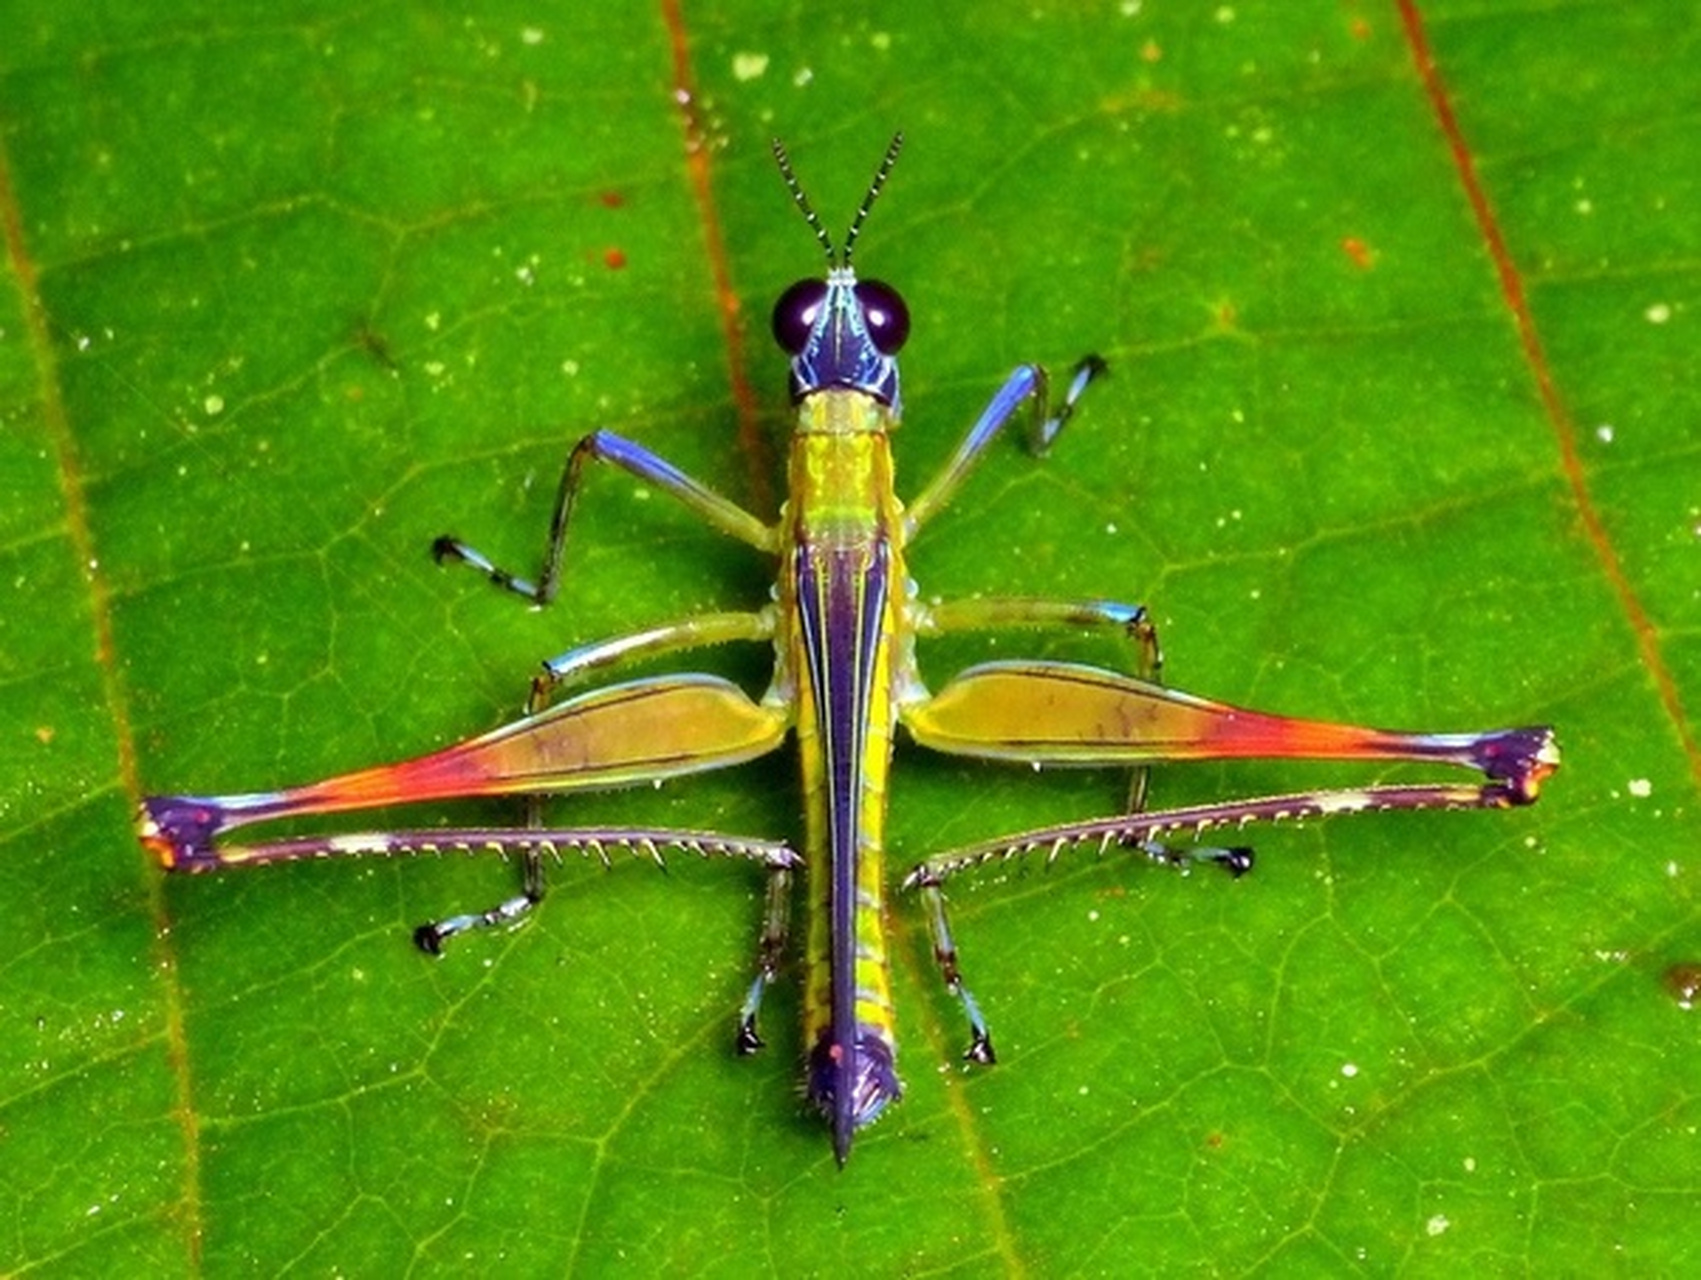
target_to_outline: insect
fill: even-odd
[[[491,909],[420,926],[415,941],[435,953],[455,934],[520,920],[543,896],[543,856],[628,850],[658,858],[664,848],[755,860],[769,876],[754,978],[738,1015],[736,1045],[745,1054],[761,1048],[758,1009],[788,950],[793,878],[807,881],[804,1044],[807,1096],[827,1121],[840,1165],[856,1134],[900,1095],[886,940],[886,785],[898,726],[915,742],[946,754],[1036,765],[1130,767],[1136,780],[1127,813],[1019,834],[922,859],[903,881],[924,903],[936,962],[969,1025],[968,1059],[990,1064],[996,1058],[987,1024],[963,979],[941,886],[954,874],[985,863],[1079,846],[1125,847],[1162,864],[1216,863],[1237,876],[1252,866],[1250,849],[1164,845],[1163,838],[1258,820],[1392,809],[1492,809],[1531,803],[1560,758],[1549,727],[1454,734],[1408,734],[1265,715],[1161,686],[1157,634],[1143,607],[1112,601],[1001,597],[925,604],[906,573],[905,550],[953,496],[990,443],[1024,414],[1037,453],[1053,443],[1104,362],[1083,358],[1055,407],[1043,369],[1023,364],[1011,373],[937,476],[906,506],[897,500],[889,438],[902,416],[897,355],[910,329],[907,305],[892,286],[855,275],[852,250],[900,152],[894,136],[838,249],[811,206],[778,140],[772,149],[788,191],[827,257],[826,276],[795,282],[776,301],[772,330],[788,357],[796,421],[788,463],[788,498],[776,523],[763,522],[635,442],[600,429],[571,448],[558,491],[539,578],[515,577],[455,537],[436,541],[437,559],[466,563],[512,594],[540,606],[556,597],[573,509],[591,463],[610,464],[674,497],[714,528],[778,561],[773,602],[755,610],[704,614],[575,648],[545,663],[519,721],[421,758],[280,791],[228,796],[152,796],[140,806],[139,836],[169,870],[197,872],[313,856],[461,850],[520,855],[524,890]],[[536,796],[657,781],[746,762],[775,750],[790,733],[798,740],[804,813],[802,850],[780,841],[668,828],[545,828]],[[1428,761],[1477,771],[1479,782],[1373,785],[1144,812],[1144,767],[1157,762],[1248,757]],[[1059,661],[1004,661],[972,667],[930,692],[916,667],[916,641],[950,633],[1017,628],[1096,629],[1129,637],[1135,674]],[[377,832],[232,844],[220,837],[249,823],[404,803],[505,794],[534,798],[523,826]],[[559,698],[564,687],[626,660],[714,645],[771,644],[774,675],[759,700],[717,675],[645,676]]]

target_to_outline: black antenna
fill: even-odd
[[[830,270],[835,268],[837,255],[829,234],[815,212],[796,177],[783,144],[777,137],[772,140],[772,150],[782,177],[807,223],[812,229],[825,252]],[[889,176],[904,142],[901,131],[894,135],[847,232],[842,258],[844,268],[850,268],[853,247],[863,224]]]
[[[784,181],[809,226],[814,230],[817,239],[824,249],[830,270],[835,264],[835,252],[830,237],[810,204],[795,175],[783,144],[776,136],[772,141],[772,150]]]
[[[853,247],[862,226],[889,175],[895,163],[903,142],[903,135],[901,131],[895,133],[847,233],[843,254],[843,263],[846,268],[850,268]]]

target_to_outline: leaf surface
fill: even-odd
[[[1668,1275],[1694,1265],[1695,1017],[1673,993],[1701,952],[1695,900],[1701,441],[1697,400],[1697,18],[1684,6],[1355,5],[858,7],[850,17],[763,6],[575,12],[282,3],[255,19],[215,6],[12,6],[0,62],[8,287],[0,295],[0,549],[11,600],[0,614],[0,890],[12,932],[0,984],[0,1121],[9,1167],[0,1268],[371,1271],[379,1264],[596,1272],[1281,1270],[1548,1271],[1584,1260]],[[643,442],[735,499],[771,516],[789,410],[766,316],[777,293],[820,261],[767,156],[778,131],[829,228],[847,224],[894,127],[909,145],[857,248],[860,270],[901,286],[914,314],[898,462],[913,495],[1015,363],[1101,352],[1114,369],[1045,462],[1002,443],[912,550],[924,594],[1003,592],[1145,601],[1162,629],[1173,682],[1202,694],[1294,714],[1444,730],[1553,722],[1567,762],[1533,811],[1363,819],[1261,832],[1257,872],[1238,882],[1084,858],[956,886],[953,922],[1002,1054],[996,1070],[963,1069],[961,1017],[936,982],[917,904],[892,910],[906,1100],[864,1136],[844,1173],[796,1097],[796,984],[765,1008],[770,1053],[740,1062],[728,1050],[762,912],[759,871],[674,858],[669,872],[567,865],[533,923],[426,963],[407,941],[411,925],[511,893],[514,872],[491,861],[334,862],[167,882],[134,843],[130,813],[142,793],[257,790],[430,750],[512,717],[537,660],[578,643],[702,610],[761,604],[772,569],[617,474],[591,477],[559,605],[533,613],[425,554],[449,530],[529,573],[569,442],[597,424]],[[893,859],[1116,807],[1121,778],[989,770],[903,751],[892,780]],[[784,758],[666,788],[575,801],[567,816],[797,836],[795,764]],[[1403,774],[1273,763],[1160,770],[1153,801],[1167,805]],[[932,676],[992,654],[1123,659],[1104,643],[1019,634],[929,647]],[[729,653],[701,662],[759,685],[764,655]],[[428,819],[498,820],[508,809],[474,802]]]

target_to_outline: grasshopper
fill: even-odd
[[[902,416],[897,355],[909,332],[908,308],[893,286],[856,277],[852,250],[902,146],[894,136],[838,250],[776,141],[772,149],[788,191],[827,257],[826,276],[793,283],[775,304],[772,331],[788,358],[796,419],[788,463],[788,497],[775,523],[762,521],[636,442],[599,428],[570,450],[536,582],[514,576],[456,537],[433,544],[438,561],[463,562],[534,606],[548,605],[558,593],[571,516],[590,464],[610,464],[674,497],[716,530],[769,556],[779,565],[772,601],[759,609],[700,615],[575,648],[545,663],[520,720],[442,751],[285,790],[226,796],[154,795],[141,803],[139,837],[168,870],[197,872],[307,857],[454,850],[520,855],[524,891],[490,909],[420,926],[415,940],[434,954],[455,934],[520,921],[543,897],[543,856],[677,849],[757,861],[769,876],[754,978],[738,1015],[736,1045],[745,1054],[762,1048],[757,1011],[788,950],[793,879],[807,881],[804,1043],[807,1097],[826,1119],[841,1166],[856,1135],[900,1095],[885,923],[887,783],[898,726],[917,745],[959,756],[1040,766],[1115,766],[1135,771],[1128,812],[1027,832],[922,859],[902,882],[923,900],[937,965],[969,1024],[968,1059],[996,1060],[988,1025],[963,979],[941,886],[953,875],[985,863],[1036,854],[1052,858],[1071,846],[1125,847],[1162,864],[1216,863],[1237,876],[1252,866],[1250,849],[1165,845],[1164,838],[1259,820],[1385,810],[1506,808],[1531,803],[1560,760],[1552,729],[1532,727],[1474,733],[1402,733],[1267,715],[1163,687],[1157,633],[1144,607],[1107,600],[1007,597],[924,603],[904,565],[908,545],[953,496],[992,441],[1024,415],[1035,452],[1048,450],[1105,364],[1093,355],[1080,360],[1055,407],[1045,370],[1025,363],[1011,373],[939,473],[907,506],[897,499],[890,439]],[[670,828],[544,827],[536,797],[670,779],[747,762],[777,749],[794,734],[801,763],[804,828],[800,850],[780,841]],[[1157,762],[1254,757],[1433,762],[1477,771],[1481,780],[1324,790],[1143,812],[1145,768]],[[1003,661],[974,666],[930,692],[916,667],[916,642],[947,633],[1012,628],[1101,629],[1132,641],[1135,674],[1058,661]],[[230,844],[221,834],[254,822],[433,800],[509,794],[532,799],[525,826],[377,832]],[[722,677],[692,673],[637,678],[558,699],[561,688],[621,662],[714,645],[771,644],[774,675],[760,700]]]

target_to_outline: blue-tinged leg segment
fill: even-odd
[[[1252,870],[1255,863],[1255,852],[1250,846],[1187,846],[1179,847],[1147,840],[1132,842],[1131,847],[1138,849],[1149,861],[1185,872],[1195,865],[1211,865],[1221,868],[1235,880]]]
[[[516,926],[543,900],[541,876],[532,871],[537,862],[534,854],[525,859],[526,879],[537,884],[536,891],[529,888],[524,894],[509,899],[486,911],[453,916],[441,922],[426,922],[415,929],[413,937],[419,949],[433,956],[442,956],[446,942],[452,937],[480,928],[502,928]]]
[[[563,685],[578,681],[594,671],[633,660],[646,659],[688,649],[743,642],[772,643],[777,621],[775,610],[771,607],[758,611],[708,614],[611,639],[579,646],[543,663],[544,673],[535,679],[526,714],[535,714],[549,704],[550,696]]]
[[[1156,680],[1161,674],[1163,659],[1156,628],[1144,606],[1108,600],[1066,600],[1026,597],[992,597],[928,603],[915,608],[917,634],[926,637],[969,631],[1038,628],[1054,628],[1072,630],[1102,629],[1120,632],[1135,645],[1134,670],[1143,679]]]
[[[742,1056],[753,1054],[765,1047],[757,1026],[760,1006],[767,988],[777,976],[788,943],[792,884],[790,867],[774,866],[771,871],[768,883],[763,925],[758,950],[757,972],[740,1012],[736,1044],[737,1052]]]
[[[959,952],[949,923],[942,882],[952,871],[930,861],[913,871],[904,884],[919,891],[926,910],[934,957],[947,991],[961,1003],[970,1026],[970,1044],[963,1056],[966,1060],[989,1065],[997,1061],[987,1023],[977,1002],[962,980]],[[1170,847],[1148,839],[1128,842],[1150,861],[1185,871],[1198,862],[1219,866],[1236,879],[1252,868],[1254,857],[1251,848]]]
[[[1109,370],[1097,355],[1088,355],[1076,364],[1064,401],[1053,414],[1049,411],[1048,376],[1040,365],[1019,365],[995,395],[940,472],[908,506],[905,518],[907,534],[912,537],[926,521],[949,501],[991,441],[1013,418],[1026,401],[1034,401],[1029,437],[1030,449],[1043,455],[1073,415],[1076,403],[1093,380]]]
[[[1097,355],[1089,354],[1077,362],[1073,369],[1063,403],[1055,414],[1045,415],[1043,400],[1034,418],[1030,441],[1032,452],[1044,456],[1072,416],[1077,402],[1094,379],[1108,374],[1108,365]]]
[[[557,593],[568,525],[586,464],[593,459],[609,462],[671,494],[720,531],[770,553],[778,550],[777,531],[644,447],[613,432],[600,429],[582,438],[569,454],[559,486],[540,574],[535,584],[494,564],[483,554],[454,536],[444,535],[435,540],[432,551],[439,563],[453,559],[472,566],[500,587],[541,606],[549,604]]]
[[[987,1025],[977,1002],[962,981],[958,953],[948,921],[943,892],[937,883],[922,883],[920,891],[926,911],[935,960],[946,988],[962,1005],[970,1025],[971,1042],[963,1057],[967,1060],[989,1065],[997,1061]]]
[[[544,898],[545,884],[541,853],[537,847],[531,845],[521,852],[522,893],[481,912],[459,914],[441,922],[427,921],[416,928],[413,937],[416,945],[427,954],[441,956],[447,941],[452,937],[481,928],[507,928],[519,925]],[[543,796],[535,794],[524,796],[525,829],[531,832],[543,830]]]

